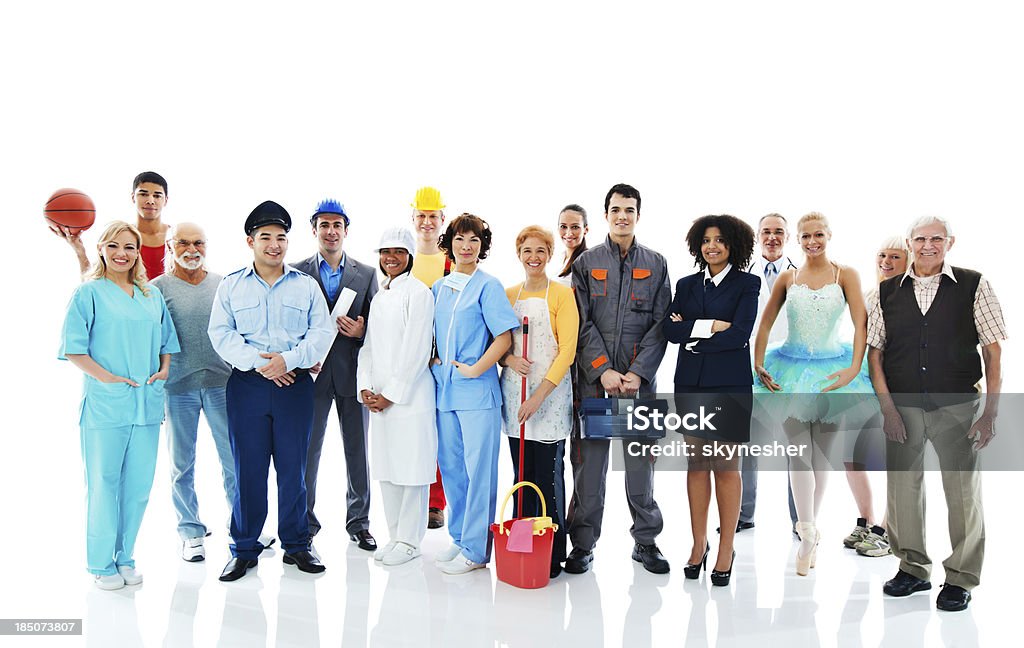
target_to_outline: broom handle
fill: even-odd
[[[520,425],[519,443],[518,482],[523,482],[525,455],[525,421]],[[528,360],[528,350],[529,324],[528,317],[524,316],[522,328],[523,334],[523,358]],[[521,380],[521,406],[525,403],[527,388],[527,379],[524,375]],[[522,494],[518,494],[517,499],[517,518],[522,518]]]

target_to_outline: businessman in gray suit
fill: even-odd
[[[335,320],[338,332],[330,351],[322,364],[314,386],[314,420],[308,451],[305,478],[310,535],[315,536],[322,526],[314,512],[317,477],[325,433],[332,402],[336,405],[343,442],[348,477],[346,527],[351,540],[364,550],[373,551],[377,548],[375,540],[369,530],[370,486],[368,471],[366,434],[368,423],[368,411],[356,400],[356,362],[365,332],[371,301],[377,290],[376,272],[374,268],[356,261],[342,251],[350,220],[342,205],[333,199],[326,199],[319,204],[311,219],[312,228],[318,242],[318,253],[293,265],[296,269],[309,275],[317,281],[332,312],[346,288],[355,293],[350,308]]]

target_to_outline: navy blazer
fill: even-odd
[[[753,383],[749,341],[757,313],[760,278],[733,266],[718,286],[705,293],[703,270],[677,281],[675,297],[668,312],[682,315],[683,322],[672,322],[667,316],[662,324],[667,341],[680,344],[674,380],[677,385],[707,388],[746,385]],[[730,329],[699,339],[689,352],[685,346],[696,338],[690,336],[695,320],[714,319],[731,322]]]
[[[316,397],[355,396],[356,388],[356,369],[358,354],[364,339],[354,339],[338,334],[315,382],[314,389]],[[367,326],[371,301],[378,289],[375,268],[356,261],[351,255],[345,254],[346,264],[338,294],[346,287],[355,291],[356,295],[348,312],[348,317],[355,319],[359,316],[363,316]],[[330,310],[334,308],[336,301],[329,299],[320,276],[317,255],[315,255],[291,265],[296,269],[312,277],[319,285]]]

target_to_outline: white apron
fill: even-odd
[[[544,298],[519,299],[522,292],[521,286],[513,309],[521,324],[524,317],[529,317],[529,351],[528,358],[532,363],[527,379],[527,397],[540,386],[558,354],[558,346],[550,316],[546,289]],[[534,415],[527,421],[525,438],[530,441],[555,442],[568,438],[571,432],[572,400],[571,376],[568,371],[560,382],[542,403]],[[505,366],[501,375],[503,431],[507,435],[518,439],[520,426],[517,420],[521,398],[522,376],[510,368]],[[523,342],[522,327],[512,330],[513,339],[512,354],[523,356]]]

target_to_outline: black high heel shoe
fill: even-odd
[[[730,582],[731,576],[736,554],[734,549],[732,553],[732,557],[729,570],[725,571],[712,570],[711,575],[711,581],[713,586],[728,586]]]
[[[698,579],[702,568],[706,570],[707,557],[710,549],[709,543],[707,543],[705,551],[701,560],[699,563],[693,564],[688,563],[684,566],[683,570],[685,578],[693,580]]]

